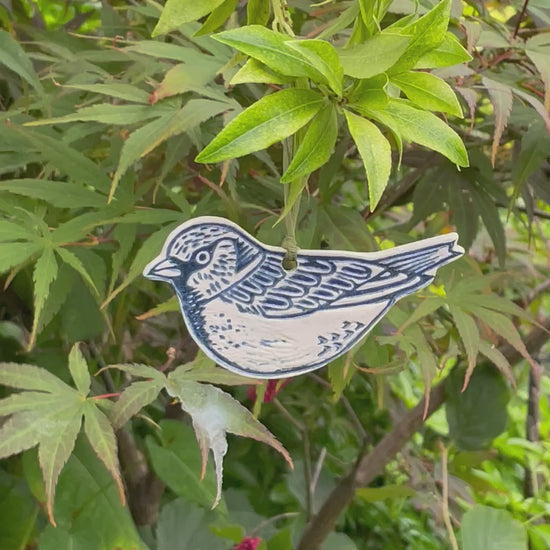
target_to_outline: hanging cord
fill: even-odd
[[[285,255],[282,262],[283,268],[287,271],[291,271],[297,268],[297,252],[298,250],[296,238],[296,231],[297,221],[300,205],[300,197],[298,197],[294,203],[291,209],[284,218],[286,230],[286,235],[282,242],[282,246],[285,250]],[[293,138],[287,138],[283,143],[283,162],[284,170],[286,170],[290,162],[292,156],[293,142]],[[284,199],[285,209],[289,201],[290,189],[290,184],[284,184]]]

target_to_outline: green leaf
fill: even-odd
[[[60,475],[56,493],[55,516],[58,525],[57,529],[50,525],[40,530],[40,550],[113,550],[117,548],[124,550],[150,550],[148,546],[141,541],[128,507],[123,507],[119,500],[115,486],[104,467],[84,437],[78,437],[73,454]],[[101,530],[93,527],[101,525]]]
[[[550,41],[547,33],[541,32],[541,33],[531,37],[525,42],[525,52],[537,68],[545,85],[545,102],[546,106],[550,100]]]
[[[425,69],[446,67],[468,62],[472,60],[472,56],[468,52],[460,43],[454,34],[448,31],[445,36],[442,43],[436,48],[422,55],[414,65],[414,69]]]
[[[151,251],[160,250],[168,235],[176,226],[177,222],[166,226],[152,234],[145,240],[142,246],[135,256],[124,281],[110,293],[101,308],[103,308],[134,281],[137,277],[141,275],[146,265],[151,261],[152,257]]]
[[[162,420],[160,424],[161,428],[162,445],[157,444],[152,437],[147,437],[145,441],[148,449],[154,471],[163,482],[178,495],[184,496],[188,500],[210,508],[216,496],[216,481],[212,468],[208,468],[201,480],[201,457],[191,427],[173,420]]]
[[[111,410],[110,417],[111,422],[115,430],[117,430],[124,426],[129,419],[136,414],[143,408],[156,399],[160,391],[164,386],[163,382],[153,378],[153,380],[134,382],[124,390]]]
[[[468,155],[462,140],[447,124],[431,113],[423,111],[413,107],[403,100],[390,99],[386,109],[371,110],[370,115],[406,140],[417,143],[442,154],[454,163],[460,166],[468,166]]]
[[[20,45],[9,33],[4,30],[0,29],[0,63],[6,66],[28,82],[39,94],[43,94],[44,90],[29,58],[26,53]]]
[[[29,342],[29,348],[32,348],[35,342],[38,325],[40,321],[44,305],[46,301],[50,285],[57,276],[58,272],[58,266],[53,248],[46,247],[43,252],[36,262],[33,273],[34,291],[34,317],[32,330]]]
[[[63,140],[54,138],[39,132],[32,131],[26,128],[13,126],[16,131],[31,143],[34,148],[41,153],[44,159],[52,163],[61,173],[65,174],[74,181],[87,184],[106,193],[110,185],[110,180],[100,166],[75,149],[66,144]]]
[[[490,330],[492,330],[506,341],[519,352],[521,356],[525,358],[532,366],[537,367],[536,363],[530,355],[517,329],[510,318],[500,313],[483,308],[473,304],[468,304],[466,307],[475,315],[485,323]]]
[[[158,519],[156,531],[157,550],[197,550],[201,549],[216,550],[228,550],[228,542],[213,533],[212,525],[216,523],[215,513],[194,505],[185,497],[171,501],[163,506]]]
[[[170,373],[170,380],[175,383],[181,383],[187,380],[199,382],[205,382],[214,384],[229,385],[258,384],[262,383],[257,379],[253,379],[231,372],[226,369],[218,367],[214,361],[206,356],[200,351],[194,360],[179,366]]]
[[[269,0],[248,0],[247,5],[247,25],[258,25],[265,26],[269,20],[270,14],[270,4]]]
[[[158,105],[113,105],[108,103],[104,103],[81,108],[75,113],[70,114],[54,118],[47,118],[26,123],[25,126],[30,127],[49,125],[58,125],[78,121],[82,122],[91,121],[112,125],[128,125],[154,118],[167,113],[169,110],[166,106]]]
[[[454,369],[447,379],[446,384],[446,415],[449,426],[449,433],[459,448],[465,450],[477,450],[487,448],[495,437],[504,431],[507,421],[506,407],[510,396],[507,385],[499,371],[490,365],[481,363],[475,368],[470,379],[468,386],[463,390],[463,378],[465,373],[464,369]]]
[[[5,220],[0,220],[0,243],[20,240],[31,241],[35,240],[39,237],[36,233],[21,225]]]
[[[53,506],[56,486],[60,473],[73,451],[78,433],[80,432],[81,424],[81,412],[75,407],[72,416],[59,423],[57,429],[41,439],[38,452],[40,467],[42,472],[45,485],[46,497],[46,508],[50,522],[54,526],[56,526],[53,513]]]
[[[284,84],[290,83],[293,79],[279,74],[274,71],[256,59],[250,58],[245,64],[233,77],[230,82],[232,86],[245,83],[261,83]]]
[[[493,108],[495,120],[495,125],[492,148],[491,161],[494,166],[499,143],[503,132],[507,125],[511,112],[513,101],[513,97],[511,87],[483,76],[482,82],[488,92]]]
[[[464,513],[460,529],[460,536],[463,550],[528,550],[528,536],[524,525],[514,518],[510,512],[485,506],[478,505]]]
[[[308,122],[322,107],[325,100],[321,95],[311,90],[301,89],[285,89],[260,99],[230,122],[206,147],[196,158],[197,162],[210,163],[239,157],[262,149],[293,134]]]
[[[196,91],[199,95],[203,87],[212,82],[216,76],[218,68],[213,63],[205,63],[203,59],[199,59],[192,63],[181,63],[174,66],[166,72],[161,83],[155,90],[153,94],[155,101],[190,91]],[[208,60],[208,56],[204,57]]]
[[[548,151],[550,148],[550,137],[543,124],[536,121],[523,133],[521,140],[521,148],[518,156],[514,161],[512,168],[512,178],[514,186],[514,197],[518,196],[522,185],[536,172],[540,169],[548,155]]]
[[[357,210],[351,208],[339,206],[327,205],[321,210],[320,215],[319,226],[332,249],[352,250],[366,252],[378,250],[378,246],[365,221]]]
[[[480,336],[478,328],[473,318],[458,307],[450,303],[449,309],[467,354],[468,362],[467,370],[464,379],[463,390],[467,387],[472,373],[476,364],[480,345]]]
[[[372,78],[358,81],[348,96],[348,107],[362,114],[367,114],[369,109],[384,109],[388,103],[388,96],[385,89],[389,81],[387,75],[383,74]]]
[[[328,161],[332,152],[336,141],[338,130],[336,109],[331,103],[316,114],[308,126],[305,134],[290,164],[280,180],[283,183],[288,183],[294,180],[308,175]]]
[[[516,385],[515,377],[510,364],[508,360],[498,348],[484,340],[480,340],[479,347],[479,352],[492,362],[508,380],[513,388],[515,389]]]
[[[384,32],[376,35],[362,43],[348,48],[338,50],[338,54],[345,74],[358,78],[364,79],[379,75],[389,70],[407,50],[411,41],[411,37],[398,34],[393,34],[389,32]]]
[[[68,358],[69,370],[78,390],[83,397],[87,396],[90,390],[91,380],[87,364],[80,350],[78,342],[72,348]]]
[[[60,257],[64,263],[68,265],[77,272],[88,285],[92,291],[95,295],[99,295],[99,292],[97,288],[95,283],[80,260],[77,256],[67,249],[62,247],[58,247],[54,250]]]
[[[196,32],[194,36],[202,36],[216,31],[229,17],[234,11],[237,4],[238,0],[224,0],[222,4],[221,4],[213,10],[200,29]]]
[[[74,390],[67,385],[61,380],[46,370],[32,365],[16,363],[0,363],[0,384],[6,386],[19,389],[45,391],[53,393],[66,392],[71,395],[75,394]]]
[[[149,93],[134,86],[129,84],[119,83],[111,83],[107,84],[63,84],[64,88],[87,91],[96,94],[106,95],[127,101],[130,101],[138,103],[149,104]]]
[[[187,104],[177,111],[159,118],[143,126],[131,134],[124,144],[120,156],[120,160],[111,185],[109,200],[113,197],[121,177],[134,162],[151,151],[164,141],[169,138],[191,130],[206,120],[228,109],[228,105],[221,102],[203,99],[192,99]]]
[[[391,170],[391,146],[380,130],[371,122],[346,110],[344,111],[350,132],[356,144],[365,168],[367,176],[369,192],[369,206],[371,211],[374,211],[388,183]]]
[[[164,385],[166,376],[162,372],[158,370],[153,367],[143,364],[138,364],[134,363],[132,364],[117,364],[109,365],[105,368],[115,368],[122,371],[127,373],[134,377],[150,378]]]
[[[39,250],[43,249],[43,245],[38,243],[0,243],[0,274],[4,273],[17,266],[25,262],[35,255]]]
[[[50,393],[46,393],[42,391],[26,391],[19,393],[14,393],[4,399],[0,399],[0,416],[8,416],[14,413],[38,408],[49,407],[59,402],[59,395]]]
[[[407,327],[416,323],[425,316],[430,315],[446,303],[443,298],[436,296],[422,300],[418,306],[416,303],[414,309],[411,314],[407,319],[405,323],[399,327],[398,332],[403,332]]]
[[[42,409],[36,409],[31,411],[26,411],[15,414],[3,423],[0,429],[0,459],[19,453],[35,446],[38,444],[42,435],[40,428],[40,423],[49,420]]]
[[[43,200],[59,208],[101,207],[106,204],[107,197],[74,183],[36,179],[23,178],[15,180],[7,180],[0,182],[0,193],[7,192],[15,194]]]
[[[390,80],[394,84],[399,87],[412,102],[426,110],[445,112],[461,118],[463,117],[462,109],[454,92],[448,84],[434,75],[427,73],[410,71],[393,75]]]
[[[271,446],[281,453],[287,462],[292,465],[290,457],[285,449],[271,433],[244,407],[230,395],[211,385],[187,381],[178,383],[169,376],[166,388],[170,395],[179,399],[183,410],[191,416],[196,436],[199,444],[204,472],[207,464],[209,449],[213,452],[217,482],[217,493],[213,506],[217,505],[221,497],[223,458],[227,451],[226,432],[255,439]]]
[[[326,82],[338,97],[342,97],[343,75],[343,69],[340,63],[338,55],[335,49],[330,43],[320,40],[288,40],[285,45],[299,52],[324,78]]]
[[[176,29],[185,23],[196,21],[209,13],[222,4],[224,0],[201,0],[199,3],[194,0],[167,0],[159,20],[152,33],[153,38],[170,32]]]
[[[410,37],[410,41],[406,50],[396,63],[389,69],[388,74],[397,74],[406,70],[413,68],[422,56],[435,49],[442,43],[446,36],[449,20],[451,4],[451,0],[442,0],[431,10],[415,22],[406,26],[401,29],[401,34]]]
[[[86,401],[84,408],[84,430],[91,445],[97,455],[110,473],[117,485],[121,502],[125,504],[125,498],[124,489],[121,477],[117,453],[116,439],[111,425],[107,417],[91,401]]]
[[[238,50],[263,63],[276,72],[285,76],[306,77],[316,82],[326,82],[326,78],[298,49],[287,46],[290,37],[258,25],[252,25],[222,32],[214,36],[213,38]],[[309,54],[310,58],[318,57],[312,50]],[[328,63],[333,63],[331,58]]]

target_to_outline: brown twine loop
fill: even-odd
[[[297,253],[298,249],[297,245],[296,240],[293,236],[286,236],[283,241],[282,246],[285,250],[285,255],[282,262],[282,267],[287,271],[291,271],[297,269]]]

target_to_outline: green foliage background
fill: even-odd
[[[544,0],[501,2],[353,0],[314,4],[301,0],[223,0],[111,1],[0,0],[0,458],[0,549],[228,549],[258,538],[261,550],[432,549],[550,549],[550,381],[548,372],[550,193],[550,10]],[[268,244],[371,251],[456,229],[468,254],[440,271],[434,284],[397,305],[361,345],[319,372],[292,379],[288,385],[259,384],[228,374],[201,356],[187,334],[170,289],[143,279],[141,273],[175,225],[201,214],[228,217]],[[198,423],[194,398],[200,392],[223,403],[230,435],[220,504],[212,511],[221,472],[209,464],[201,481],[201,458],[190,420]],[[221,442],[199,439],[202,446],[215,450]],[[293,459],[293,471],[279,454],[255,438]],[[209,384],[224,385],[223,395]]]

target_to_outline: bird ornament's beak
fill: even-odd
[[[143,271],[143,275],[149,279],[165,281],[181,276],[181,271],[171,259],[166,257],[158,258],[158,257],[148,264]]]

